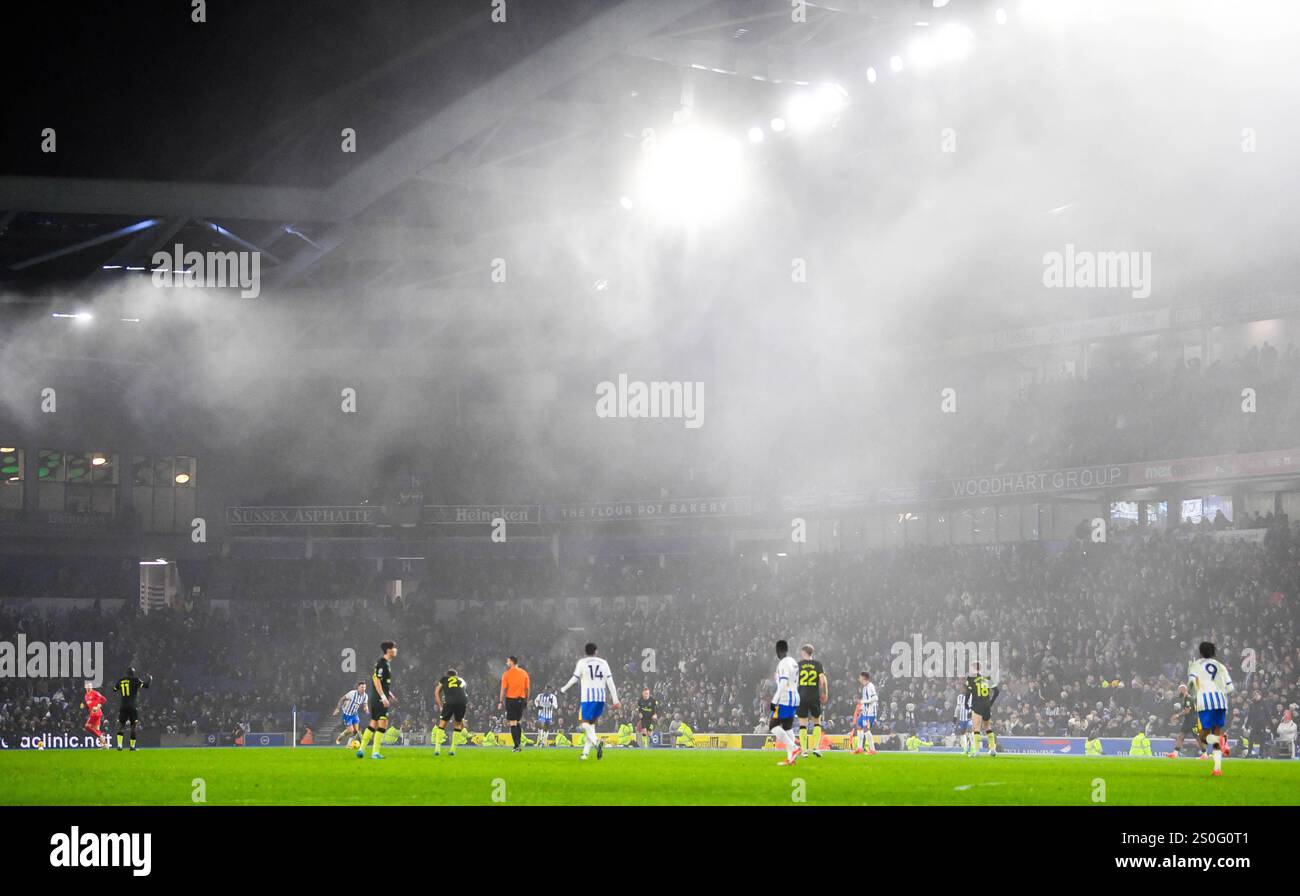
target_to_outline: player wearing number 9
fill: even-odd
[[[1229,752],[1224,730],[1226,726],[1228,699],[1227,695],[1233,692],[1234,686],[1225,664],[1216,659],[1216,645],[1207,641],[1199,644],[1198,651],[1201,658],[1192,662],[1189,667],[1188,684],[1195,692],[1201,730],[1199,737],[1203,747],[1212,751],[1214,760],[1214,776],[1222,775],[1221,762]]]

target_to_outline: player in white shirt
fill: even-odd
[[[542,747],[546,746],[547,733],[553,723],[554,713],[558,706],[558,698],[548,685],[534,700],[534,704],[538,711],[537,723],[538,733],[537,746]]]
[[[785,748],[787,758],[777,764],[783,766],[793,765],[802,752],[792,731],[799,704],[798,684],[798,663],[788,655],[788,643],[784,640],[778,640],[775,645],[778,662],[775,674],[775,690],[771,707],[770,732],[777,742]]]
[[[1227,719],[1228,696],[1234,689],[1226,664],[1216,659],[1216,648],[1213,642],[1200,642],[1198,649],[1201,659],[1193,661],[1189,666],[1188,683],[1195,693],[1201,729],[1199,737],[1203,746],[1213,752],[1214,765],[1213,776],[1221,776],[1221,760],[1229,753],[1225,731]]]
[[[580,682],[580,725],[585,735],[584,748],[580,758],[586,760],[592,747],[596,747],[598,760],[603,758],[603,746],[596,734],[595,722],[604,713],[606,689],[615,710],[620,708],[611,668],[605,660],[597,656],[597,645],[588,642],[585,646],[585,657],[579,660],[572,677],[561,689],[562,694],[572,686]]]
[[[869,755],[873,755],[877,752],[874,746],[874,738],[871,729],[876,720],[878,711],[878,697],[875,685],[871,682],[869,673],[865,671],[859,673],[859,683],[861,687],[861,696],[855,719],[855,744],[854,755],[865,752]]]
[[[332,715],[341,715],[344,727],[336,738],[336,745],[342,743],[345,736],[349,736],[349,745],[352,738],[359,737],[359,713],[367,703],[366,686],[365,681],[359,681],[356,686],[341,698]]]
[[[969,756],[975,755],[973,749],[971,695],[965,691],[963,683],[958,678],[956,700],[954,706],[954,732],[958,738],[959,744],[964,755]]]

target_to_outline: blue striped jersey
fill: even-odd
[[[544,692],[535,697],[534,703],[537,708],[540,717],[549,718],[553,715],[558,703],[557,697],[553,694]]]
[[[605,703],[607,687],[612,702],[618,702],[611,669],[609,665],[603,658],[596,656],[586,656],[578,661],[571,681],[565,686],[565,690],[576,681],[580,683],[580,701],[588,703]]]
[[[800,702],[797,688],[798,670],[798,663],[791,657],[787,656],[779,660],[774,677],[775,685],[773,703],[780,706],[786,706],[797,707]]]
[[[1227,709],[1227,695],[1235,689],[1229,675],[1226,664],[1217,658],[1195,660],[1190,664],[1188,676],[1189,685],[1195,689],[1198,711]]]
[[[346,694],[339,703],[340,709],[342,715],[358,715],[361,707],[366,701],[366,696],[353,689]]]
[[[873,682],[869,682],[862,687],[861,703],[864,714],[868,716],[876,716],[878,707],[878,699],[876,687]]]

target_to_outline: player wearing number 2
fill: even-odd
[[[1201,659],[1193,661],[1189,667],[1188,684],[1195,692],[1201,731],[1199,736],[1202,746],[1213,752],[1214,765],[1213,776],[1221,776],[1221,760],[1229,754],[1225,733],[1228,703],[1227,695],[1233,692],[1234,686],[1225,664],[1216,659],[1216,648],[1213,642],[1200,642],[1198,649]]]

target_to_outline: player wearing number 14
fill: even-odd
[[[603,757],[603,745],[596,735],[595,722],[603,714],[607,690],[614,709],[618,710],[620,706],[610,666],[604,659],[597,656],[597,645],[588,642],[585,646],[585,657],[579,660],[571,678],[560,690],[565,694],[572,685],[580,683],[580,724],[585,736],[581,759],[587,759],[592,747],[596,748],[598,761]]]

